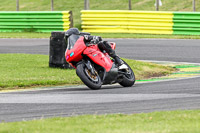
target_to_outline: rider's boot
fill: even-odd
[[[117,67],[120,69],[127,69],[128,68],[126,64],[124,64],[124,62],[119,58],[120,57],[116,55],[115,51],[111,48],[110,44],[106,41],[103,41],[103,44],[102,42],[98,44],[98,46],[101,51],[105,50],[115,61],[115,64],[119,66]]]
[[[119,70],[126,69],[128,69],[128,66],[125,64],[124,63],[117,55],[114,57],[116,63],[118,66]]]

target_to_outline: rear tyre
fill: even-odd
[[[129,65],[124,61],[123,62],[128,66],[128,70],[122,72],[126,73],[124,74],[121,82],[119,82],[120,85],[124,87],[130,87],[134,85],[135,81],[135,77],[134,73]]]
[[[76,71],[76,73],[85,85],[86,85],[91,89],[95,90],[100,89],[102,84],[101,79],[96,71],[95,70],[95,74],[92,74],[89,69],[84,65],[86,64],[82,64],[82,63],[78,65]]]

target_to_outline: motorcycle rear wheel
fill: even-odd
[[[95,90],[100,89],[102,84],[101,79],[97,72],[94,74],[91,73],[89,69],[85,66],[86,65],[82,63],[78,65],[76,71],[76,73],[85,85],[86,85],[91,89]]]
[[[119,82],[120,85],[124,87],[130,87],[134,85],[135,81],[135,76],[133,71],[129,65],[124,61],[123,61],[128,67],[128,71],[124,72],[127,73],[123,75],[123,78],[121,82]]]

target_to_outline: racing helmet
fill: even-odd
[[[69,29],[65,32],[66,37],[67,36],[69,36],[73,34],[78,35],[81,33],[79,32],[78,28],[71,28]]]

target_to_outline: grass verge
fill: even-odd
[[[75,70],[64,69],[54,68],[49,68],[48,65],[49,58],[47,55],[43,55],[21,54],[0,54],[0,90],[10,89],[23,88],[38,86],[63,85],[82,84],[82,83],[76,74]],[[135,73],[136,77],[136,79],[145,79],[150,77],[157,76],[166,75],[175,71],[173,68],[159,65],[132,60],[128,59],[123,59],[131,66]]]
[[[123,33],[92,33],[92,35],[102,36],[100,37],[105,38],[157,38],[174,39],[200,39],[200,36],[196,35],[165,35],[149,34],[139,34]],[[51,33],[41,33],[27,32],[11,33],[1,33],[0,31],[0,38],[49,38],[51,35]]]
[[[58,118],[44,119],[29,121],[20,122],[4,123],[0,123],[0,132],[6,133],[9,132],[21,133],[23,132],[34,133],[38,132],[43,133],[56,133],[60,132],[65,133],[63,132],[76,133],[200,133],[200,110],[195,110],[193,111],[170,111],[160,112],[146,113],[127,115],[122,114],[104,115],[87,115],[71,117],[63,118]]]
[[[9,33],[5,32],[0,32],[0,38],[49,38],[51,35],[51,33],[42,33],[28,32],[16,32],[18,33],[14,32],[7,32]]]

